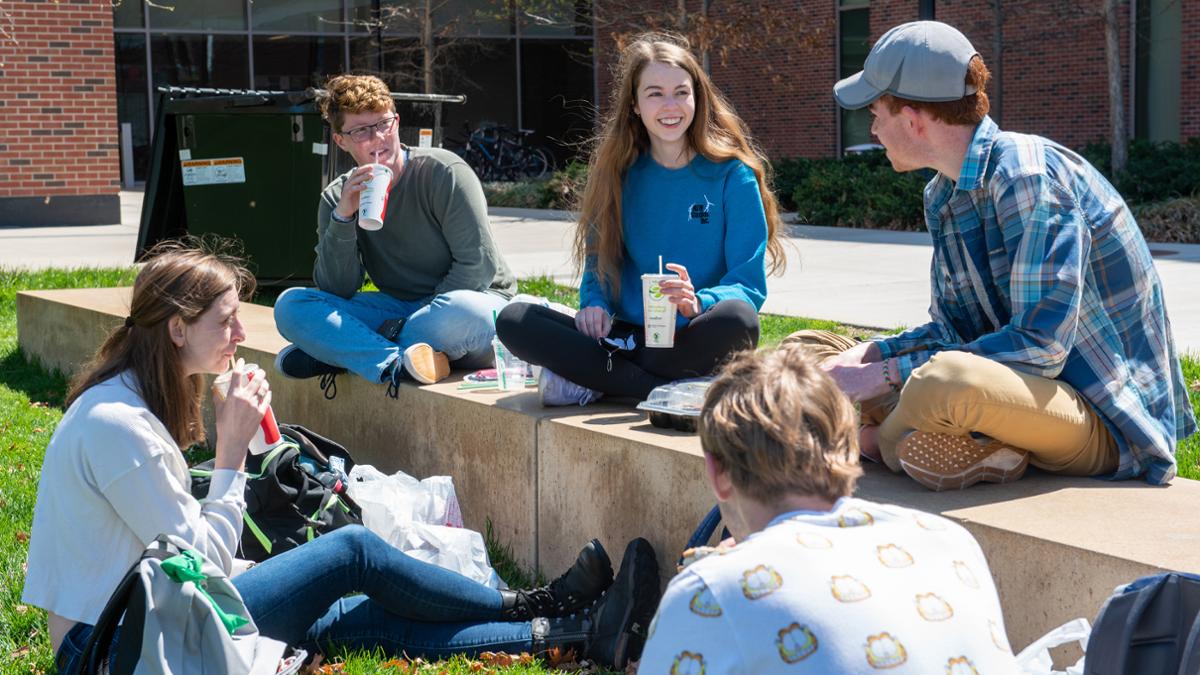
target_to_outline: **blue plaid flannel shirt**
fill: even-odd
[[[930,322],[892,337],[874,337],[885,359],[897,355],[903,380],[938,351],[959,350],[984,356],[1025,373],[1062,380],[1077,390],[1103,418],[1120,448],[1120,464],[1111,479],[1141,476],[1154,485],[1168,482],[1176,475],[1176,444],[1197,430],[1164,304],[1162,286],[1143,237],[1127,205],[1108,181],[1080,156],[1044,138],[1002,131],[987,117],[975,130],[957,183],[939,173],[924,189],[925,217],[933,241]]]

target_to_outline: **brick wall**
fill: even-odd
[[[752,134],[770,157],[822,157],[836,155],[838,110],[832,92],[837,63],[836,39],[837,27],[832,6],[826,11],[814,10],[820,3],[789,2],[797,8],[794,18],[786,20],[797,24],[784,29],[811,31],[805,44],[785,47],[769,44],[764,47],[731,50],[724,65],[716,58],[711,59],[711,72],[714,81],[750,128]],[[712,3],[715,11],[726,3]]]
[[[944,0],[936,4],[936,19],[955,25],[967,35],[998,79],[989,89],[995,111],[1004,129],[1042,135],[1076,149],[1091,142],[1109,139],[1109,111],[1103,25],[1099,15],[1083,13],[1097,2],[1078,3],[1067,0],[1005,0],[999,54],[995,48],[997,33],[992,3],[987,0]],[[711,74],[771,157],[832,156],[836,151],[837,113],[831,91],[836,79],[836,3],[828,3],[828,18],[811,9],[819,3],[792,2],[788,5],[809,13],[809,20],[828,20],[827,33],[810,48],[789,54],[755,50],[733,51],[725,65],[714,59]],[[1200,135],[1200,107],[1191,102],[1200,99],[1200,1],[1183,4],[1183,39],[1181,97],[1181,137]],[[917,0],[872,0],[870,7],[872,41],[894,25],[919,18]],[[1121,6],[1121,50],[1126,110],[1131,108],[1128,3]],[[602,31],[598,36],[598,67],[604,70],[611,61],[611,42]],[[600,71],[600,89],[602,100],[609,88],[607,72]],[[713,10],[719,12],[726,3],[712,3]]]
[[[999,36],[1001,49],[997,51],[996,17],[990,1],[974,0],[963,2],[937,2],[936,19],[954,25],[968,37],[994,75],[988,91],[993,103],[993,115],[1004,129],[1041,135],[1077,149],[1091,142],[1109,139],[1109,106],[1103,23],[1099,16],[1082,11],[1097,3],[1079,3],[1066,0],[1013,0],[1006,3]],[[877,0],[871,4],[871,33],[874,40],[893,25],[916,19],[916,3],[909,0]],[[1128,6],[1121,7],[1122,43],[1121,52],[1126,110],[1132,108],[1128,84]]]
[[[1200,3],[1193,0],[1182,3],[1182,29],[1180,105],[1180,138],[1186,138],[1200,136],[1200,84]]]
[[[111,4],[92,0],[16,0],[0,5],[9,14],[6,23],[12,38],[0,39],[0,225],[94,224],[119,222],[119,157],[116,108],[114,50]]]

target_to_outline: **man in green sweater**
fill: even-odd
[[[293,343],[280,352],[275,365],[280,374],[295,378],[322,377],[323,388],[346,369],[370,381],[389,384],[389,394],[395,396],[397,383],[406,377],[428,385],[447,376],[451,366],[477,369],[491,363],[491,341],[494,335],[493,313],[503,307],[515,291],[516,281],[492,239],[482,186],[471,168],[455,154],[441,149],[410,148],[400,143],[395,105],[385,84],[374,76],[339,75],[330,79],[318,104],[338,146],[351,155],[359,166],[334,180],[322,193],[317,217],[318,237],[314,275],[317,288],[291,288],[277,299],[274,315],[280,333]],[[367,230],[357,224],[360,195],[372,176],[372,164],[385,165],[392,173],[381,229]],[[378,292],[360,291],[365,275],[379,288]]]

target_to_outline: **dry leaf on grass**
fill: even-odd
[[[15,605],[15,611],[19,614],[24,614],[28,612],[29,608],[28,606],[21,604]]]
[[[49,404],[45,402],[37,401],[29,403],[32,408],[48,408]]]
[[[1195,380],[1197,381],[1192,382],[1190,386],[1190,390],[1200,392],[1200,380]]]
[[[516,660],[514,657],[506,653],[483,652],[479,656],[479,661],[485,664],[501,667],[507,667],[512,665]]]
[[[19,531],[14,534],[16,540],[20,543],[24,544],[28,542],[29,538],[28,532]]]
[[[16,659],[23,658],[28,655],[31,650],[31,646],[24,646],[10,653],[10,658]]]

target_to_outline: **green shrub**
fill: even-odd
[[[802,158],[786,158],[772,162],[773,176],[773,187],[776,195],[784,211],[796,211],[796,205],[793,199],[793,194],[800,183],[810,170],[814,160]]]
[[[788,175],[797,177],[798,181],[790,196],[800,221],[819,225],[903,230],[924,230],[923,189],[929,178],[927,172],[896,173],[883,152],[877,152],[837,159],[793,161],[788,166]]]
[[[586,182],[587,174],[587,165],[573,160],[564,169],[556,171],[548,179],[508,182],[487,182],[483,184],[484,193],[489,206],[501,207],[552,209],[574,209],[576,198]]]
[[[1200,194],[1200,137],[1193,137],[1182,143],[1165,142],[1155,143],[1143,140],[1134,140],[1129,147],[1127,166],[1114,178],[1111,171],[1110,155],[1111,147],[1108,143],[1093,143],[1085,147],[1081,154],[1110,180],[1130,205],[1167,200]]]
[[[547,181],[520,181],[518,182],[488,182],[483,184],[484,194],[489,206],[498,207],[529,208],[547,208],[543,203],[543,184]]]
[[[551,177],[542,184],[542,198],[543,208],[560,209],[568,210],[575,208],[577,200],[587,180],[588,164],[573,159],[564,169],[555,171]]]

